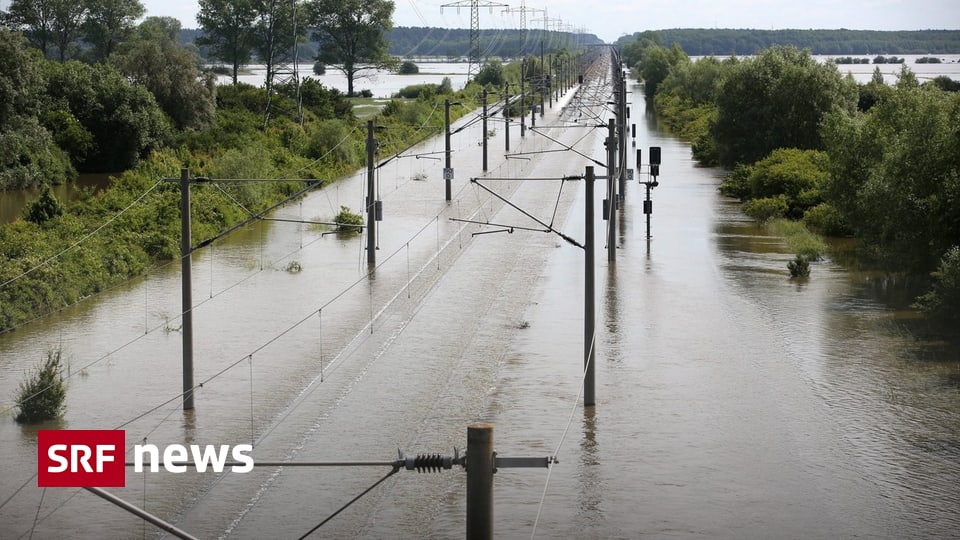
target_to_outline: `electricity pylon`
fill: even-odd
[[[479,14],[479,7],[488,7],[492,11],[496,7],[509,7],[509,5],[495,2],[488,0],[460,0],[458,1],[441,5],[441,12],[444,7],[455,7],[459,9],[461,7],[469,7],[471,12],[470,47],[468,55],[468,79],[472,77],[474,73],[474,63],[479,67],[481,62],[480,53],[480,37]]]

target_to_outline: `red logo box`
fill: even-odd
[[[125,430],[38,430],[38,487],[125,487]]]

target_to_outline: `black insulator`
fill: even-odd
[[[437,454],[431,454],[427,455],[418,455],[415,461],[415,467],[418,472],[438,472],[442,469],[443,459],[441,455]]]

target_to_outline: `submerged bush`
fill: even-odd
[[[346,206],[341,206],[340,211],[334,219],[334,221],[337,225],[336,232],[359,232],[363,224],[363,219],[362,215],[352,212],[350,208]]]
[[[794,260],[788,261],[787,267],[792,278],[802,278],[809,277],[810,273],[810,267],[809,260],[802,255],[798,254]]]
[[[56,418],[64,411],[66,388],[61,376],[61,350],[48,351],[46,361],[28,376],[27,380],[20,383],[17,397],[15,401],[19,412],[15,418],[18,423],[36,423]]]
[[[954,246],[942,257],[938,270],[933,275],[936,281],[928,292],[918,298],[915,306],[937,319],[949,323],[960,323],[960,246]]]

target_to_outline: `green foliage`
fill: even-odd
[[[398,74],[405,75],[417,74],[420,72],[419,68],[415,62],[407,60],[402,62],[398,70]]]
[[[198,66],[198,58],[194,52],[180,45],[176,40],[180,24],[174,19],[172,25],[168,19],[150,17],[138,27],[135,38],[122,45],[110,61],[127,77],[151,93],[158,104],[179,129],[200,129],[210,124],[215,117],[215,78],[210,75],[202,76]]]
[[[657,92],[659,86],[668,76],[673,68],[689,61],[689,59],[680,47],[675,44],[671,49],[655,46],[644,52],[639,64],[640,76],[644,83],[644,93],[649,98],[653,98]]]
[[[67,154],[56,145],[51,134],[32,117],[14,117],[0,133],[0,189],[26,188],[41,185],[45,183],[62,184],[71,181],[77,176]]]
[[[42,116],[41,121],[43,125],[52,135],[56,144],[69,155],[71,163],[75,166],[80,166],[96,146],[93,135],[68,110],[48,110]]]
[[[834,206],[829,203],[823,202],[811,208],[804,213],[802,220],[807,227],[822,235],[838,237],[848,235],[850,232],[844,220],[843,216]]]
[[[68,110],[93,137],[96,144],[82,164],[81,170],[95,172],[127,170],[132,167],[152,150],[161,146],[170,134],[170,127],[152,94],[144,88],[131,85],[120,72],[110,65],[102,64],[92,66],[75,61],[61,63],[49,62],[45,64],[48,80],[48,110]]]
[[[496,28],[494,29],[480,29],[480,38],[486,56],[504,58],[540,54],[540,44],[543,43],[545,53],[550,54],[564,49],[575,50],[584,45],[602,44],[597,35],[550,31],[545,32],[541,29],[531,28],[527,30]],[[454,62],[469,55],[471,44],[470,28],[393,27],[386,35],[391,55],[409,57],[445,55]]]
[[[788,249],[808,261],[819,260],[827,250],[827,246],[821,238],[812,232],[802,222],[784,219],[774,219],[767,222],[767,226],[777,235],[783,237]]]
[[[300,86],[300,97],[303,108],[310,111],[320,119],[335,118],[352,119],[352,106],[343,94],[338,89],[325,87],[315,79],[308,77],[302,80]],[[284,97],[292,98],[295,89],[290,85],[275,85],[275,90]]]
[[[787,263],[788,270],[792,278],[805,278],[810,276],[810,263],[803,255],[797,255],[795,258]]]
[[[896,85],[887,97],[862,114],[834,113],[825,119],[823,132],[829,156],[831,179],[825,191],[826,199],[839,211],[850,228],[863,240],[866,247],[882,257],[893,268],[921,271],[933,269],[941,257],[960,237],[960,145],[957,141],[960,122],[960,96],[943,92],[931,86]]]
[[[35,114],[38,109],[44,83],[41,67],[41,59],[39,54],[26,48],[25,40],[20,34],[0,28],[0,131],[4,131],[15,116]]]
[[[133,30],[136,20],[143,16],[146,10],[140,0],[87,0],[88,13],[84,23],[84,35],[85,41],[91,44],[94,58],[99,61],[105,61],[113,52],[117,46],[128,38]]]
[[[66,389],[61,373],[61,350],[48,351],[46,361],[39,365],[19,386],[15,402],[19,411],[15,418],[18,423],[34,424],[59,417],[63,412],[65,407]]]
[[[747,214],[762,220],[772,216],[799,219],[803,218],[806,211],[824,202],[821,191],[828,180],[826,153],[816,151],[791,149],[776,149],[767,157],[752,165],[738,165],[721,185],[720,190],[723,194],[735,197],[748,202],[744,209]],[[780,201],[786,202],[787,208],[781,213]],[[753,199],[761,202],[751,203]]]
[[[960,321],[960,246],[955,245],[949,249],[941,259],[937,271],[933,273],[935,281],[930,290],[917,299],[916,307],[920,308],[937,321],[951,325],[955,328]]]
[[[712,127],[712,134],[717,144],[719,161],[727,167],[739,163],[753,163],[778,148],[819,149],[823,146],[818,130],[822,117],[834,109],[854,110],[856,88],[845,82],[833,64],[818,64],[808,52],[786,47],[774,47],[734,65],[723,79],[716,95],[717,118]]]
[[[313,66],[313,73],[316,75],[324,75],[326,72],[326,64],[320,61],[316,61]]]
[[[497,61],[485,62],[473,79],[477,84],[487,87],[501,88],[505,80],[502,62]]]
[[[203,35],[196,40],[198,45],[208,46],[213,56],[231,65],[233,84],[237,84],[237,78],[240,66],[249,62],[254,42],[254,23],[257,14],[255,2],[251,0],[198,0],[198,7],[197,21],[203,31]]]
[[[53,192],[52,188],[48,185],[41,193],[40,197],[28,204],[24,211],[24,219],[38,225],[42,225],[52,219],[62,215],[64,212],[64,208]]]
[[[754,219],[761,221],[765,221],[786,216],[789,209],[789,205],[786,196],[781,194],[777,196],[752,199],[743,204],[743,209],[744,213]]]
[[[312,38],[318,42],[319,48],[317,60],[336,67],[346,75],[348,86],[347,97],[354,97],[354,82],[359,75],[369,70],[392,66],[396,59],[389,55],[386,34],[392,28],[393,2],[388,0],[309,0],[306,5],[308,26],[313,29]]]
[[[334,219],[334,222],[338,224],[336,230],[337,232],[342,233],[360,232],[363,225],[363,216],[357,213],[353,213],[349,207],[341,205],[340,211]]]

